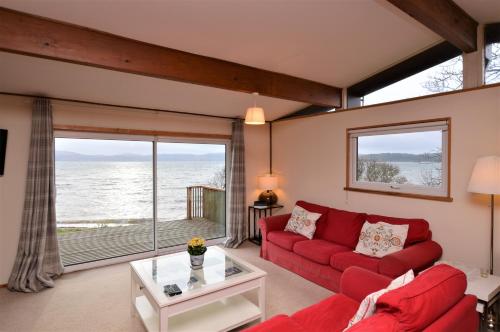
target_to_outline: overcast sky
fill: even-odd
[[[432,94],[432,93],[423,87],[424,83],[436,74],[440,70],[440,66],[447,66],[455,61],[455,58],[454,58],[434,67],[430,68],[412,76],[369,94],[364,97],[364,105],[370,105],[378,103],[427,95]],[[457,66],[461,66],[460,61],[454,65]]]
[[[90,155],[107,155],[130,154],[152,155],[152,142],[128,141],[104,140],[56,138],[55,146],[57,151],[66,151]],[[158,154],[196,154],[219,153],[224,153],[225,149],[225,145],[215,144],[201,144],[179,143],[158,143]]]
[[[430,132],[424,132],[412,133],[396,134],[358,137],[358,154],[364,154],[389,153],[405,153],[418,154],[435,152],[441,149],[442,141],[442,135],[441,131],[434,131]]]

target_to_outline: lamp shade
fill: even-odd
[[[472,175],[469,182],[468,191],[471,192],[485,194],[492,194],[496,195],[500,194],[500,156],[485,156],[487,157],[482,157],[477,160],[473,170]]]
[[[259,188],[263,190],[272,190],[277,188],[278,186],[278,178],[275,176],[271,174],[267,174],[258,178]]]
[[[245,119],[245,123],[247,124],[254,125],[258,125],[265,124],[265,118],[264,111],[262,108],[258,107],[251,107],[247,109]]]

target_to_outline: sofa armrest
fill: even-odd
[[[393,279],[356,266],[353,266],[346,269],[341,276],[340,285],[340,292],[358,302],[360,302],[369,294],[387,287]]]
[[[259,226],[261,230],[262,238],[260,253],[260,256],[265,259],[268,259],[268,243],[267,236],[269,232],[274,231],[279,231],[277,230],[283,231],[291,215],[292,214],[286,214],[282,215],[279,215],[263,218],[258,221]]]
[[[442,256],[442,249],[440,245],[433,241],[429,240],[412,245],[400,251],[383,257],[379,264],[379,273],[390,277],[395,278],[405,273],[412,268],[416,273],[431,266]]]
[[[433,332],[452,331],[456,332],[473,331],[477,331],[477,327],[479,326],[479,316],[476,310],[477,302],[476,296],[470,295],[465,295],[461,300],[430,325],[423,330],[425,332]]]
[[[278,230],[282,231],[284,230],[287,223],[291,216],[291,214],[282,214],[284,215],[269,216],[271,217],[261,218],[258,222],[259,226],[261,230],[262,236],[264,238],[266,237],[269,232]]]

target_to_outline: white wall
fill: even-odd
[[[0,95],[0,128],[8,129],[8,139],[5,174],[0,180],[0,285],[7,283],[16,254],[22,215],[27,165],[28,160],[31,123],[31,99],[25,98]],[[223,119],[215,119],[146,111],[112,109],[89,105],[53,101],[54,124],[68,124],[117,128],[191,132],[223,134],[231,134],[231,121]],[[267,172],[269,159],[268,154],[268,131],[267,126],[245,126],[246,152],[247,199],[249,203],[254,201],[259,193],[255,188],[257,176]]]
[[[8,138],[4,176],[0,178],[0,284],[7,283],[17,250],[17,246],[20,229],[24,199],[25,184],[29,151],[31,123],[31,114],[25,102],[19,98],[13,98],[0,96],[0,128],[4,129],[8,129]]]
[[[277,192],[287,211],[291,210],[295,201],[302,199],[343,209],[403,217],[421,217],[429,220],[435,240],[443,246],[445,259],[462,261],[470,265],[487,267],[489,260],[489,210],[487,197],[468,193],[467,188],[469,178],[476,159],[482,155],[500,154],[500,87],[491,88],[423,99],[320,116],[280,122],[273,125],[273,140],[276,147],[273,151],[273,170],[279,175],[280,188]],[[448,116],[452,118],[451,175],[451,195],[454,199],[452,203],[344,191],[346,172],[345,168],[346,128],[407,121],[429,119]],[[496,233],[496,271],[500,273],[500,225]],[[497,216],[500,211],[497,204]]]

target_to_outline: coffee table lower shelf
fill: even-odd
[[[261,318],[261,311],[259,307],[241,295],[236,295],[188,311],[168,318],[168,332],[189,332],[202,330],[205,331],[227,331],[250,322]],[[135,308],[148,332],[159,332],[159,314],[151,305],[145,296],[138,296],[135,302]]]

